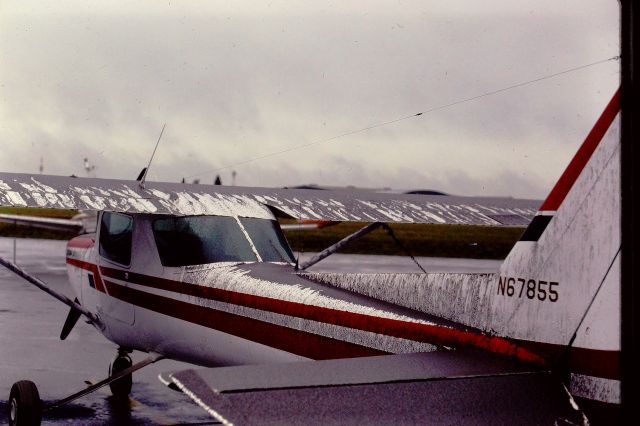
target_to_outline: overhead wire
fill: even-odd
[[[282,154],[316,145],[333,141],[348,136],[367,131],[376,128],[392,124],[420,116],[457,105],[494,95],[510,90],[528,85],[569,73],[577,71],[597,65],[620,59],[619,54],[612,57],[568,69],[523,82],[517,83],[509,86],[452,102],[427,109],[423,111],[387,121],[377,123],[361,128],[336,135],[331,137],[289,147],[284,149],[272,152],[218,168],[208,170],[191,175],[186,178],[190,178],[216,172],[235,167]]]

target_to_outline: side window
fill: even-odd
[[[103,212],[100,227],[100,234],[99,251],[101,256],[114,262],[125,265],[129,265],[131,260],[131,249],[132,239],[133,219],[129,216],[123,214],[110,212]]]

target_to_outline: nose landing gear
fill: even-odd
[[[164,358],[160,355],[149,357],[133,365],[131,359],[126,353],[130,352],[119,348],[118,356],[114,361],[110,369],[109,377],[59,401],[44,406],[36,386],[32,381],[24,380],[14,383],[10,391],[9,404],[9,421],[11,426],[35,426],[40,425],[43,412],[53,410],[69,403],[83,396],[87,395],[108,384],[111,388],[113,395],[117,398],[127,398],[131,390],[132,384],[132,373]]]
[[[10,390],[9,407],[10,411],[9,416],[9,424],[12,426],[35,426],[40,425],[42,414],[42,405],[36,385],[32,381],[26,380],[15,382]]]

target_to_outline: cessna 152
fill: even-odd
[[[36,385],[27,380],[15,383],[9,398],[11,424],[38,424],[43,410],[55,408],[109,383],[114,394],[127,395],[131,388],[131,372],[165,357],[213,368],[166,373],[160,377],[170,387],[181,390],[223,424],[253,423],[258,411],[262,422],[331,422],[346,414],[351,422],[433,422],[445,403],[452,403],[459,422],[479,421],[454,406],[457,399],[470,398],[503,403],[500,407],[476,407],[476,413],[499,416],[529,401],[529,412],[520,412],[520,422],[584,421],[578,407],[616,408],[620,403],[620,186],[619,97],[616,93],[544,203],[528,200],[208,186],[1,173],[0,178],[0,205],[94,210],[99,212],[97,232],[76,237],[68,242],[66,257],[69,278],[77,298],[72,302],[7,260],[1,263],[71,307],[60,338],[65,339],[81,315],[119,347],[109,378],[63,400],[43,407]],[[528,226],[496,274],[442,273],[410,274],[326,274],[303,271],[309,265],[297,265],[272,211],[304,220],[429,223]],[[153,355],[134,366],[127,354],[136,349]],[[566,399],[569,409],[537,404],[544,398]],[[370,401],[362,407],[351,402],[358,392]],[[493,379],[506,377],[518,381],[514,388]],[[450,385],[446,402],[438,395]]]

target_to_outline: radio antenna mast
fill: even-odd
[[[144,168],[140,174],[140,175],[137,180],[141,181],[140,182],[140,187],[144,189],[144,185],[145,181],[147,175],[152,161],[158,146],[161,139],[166,126],[166,122],[164,124],[158,139],[152,154],[147,167]]]

